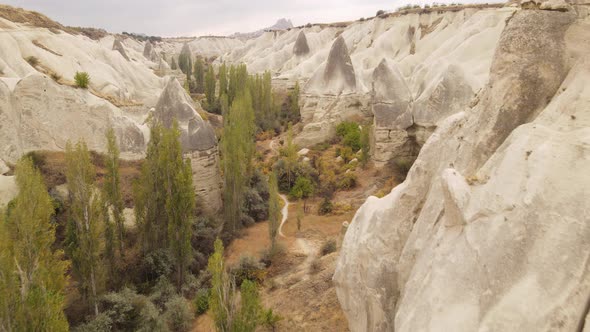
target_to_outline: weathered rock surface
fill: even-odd
[[[2,108],[0,112],[0,139],[3,143],[0,153],[0,158],[13,163],[23,154],[32,150],[63,150],[68,140],[75,140],[83,139],[91,150],[105,151],[105,130],[112,125],[119,140],[121,151],[125,153],[141,153],[145,147],[145,142],[143,134],[139,126],[119,109],[108,102],[95,96],[86,90],[60,85],[45,75],[34,74],[18,81],[11,94],[4,82],[0,82],[0,104]]]
[[[590,159],[590,114],[587,110],[590,93],[587,83],[590,72],[590,45],[581,41],[590,39],[590,26],[585,16],[577,19],[572,12],[523,10],[515,13],[503,31],[493,58],[489,82],[478,95],[480,102],[439,122],[436,131],[428,138],[408,176],[407,180],[382,199],[370,197],[357,213],[346,234],[334,277],[339,298],[353,331],[579,331],[587,319],[590,294],[590,269],[587,263],[590,258],[590,213],[587,209]]]
[[[168,82],[157,103],[154,115],[155,119],[161,122],[164,126],[171,127],[174,120],[178,123],[181,134],[180,139],[184,154],[191,159],[193,174],[193,180],[196,192],[204,207],[215,213],[221,206],[221,182],[217,141],[215,134],[210,124],[202,119],[196,110],[201,108],[200,104],[193,102],[176,78],[171,77]]]
[[[326,62],[324,68],[318,70],[308,83],[305,89],[308,93],[312,93],[322,95],[338,95],[344,93],[350,93],[355,92],[356,86],[356,77],[355,72],[344,37],[340,36],[334,41]]]
[[[143,53],[143,54],[145,58],[153,62],[159,62],[159,57],[152,43],[149,40],[145,42]]]
[[[293,47],[293,53],[297,56],[303,56],[309,54],[310,50],[307,40],[307,39],[303,30],[301,30],[297,37],[297,38]]]
[[[113,42],[113,46],[112,49],[118,51],[125,59],[129,61],[129,58],[122,43],[121,42],[118,38],[115,38]]]

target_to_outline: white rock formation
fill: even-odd
[[[489,82],[479,94],[479,103],[441,121],[422,149],[405,182],[381,199],[370,197],[357,213],[346,234],[334,277],[340,302],[346,313],[352,331],[579,331],[587,320],[590,293],[590,213],[588,209],[590,177],[590,119],[590,88],[586,83],[590,74],[590,44],[581,42],[590,38],[590,27],[586,13],[577,18],[574,12],[523,10],[516,12],[503,31],[493,58]]]
[[[159,99],[155,109],[154,118],[167,127],[172,126],[173,121],[177,121],[181,134],[180,139],[184,154],[191,159],[193,174],[193,183],[199,200],[203,207],[211,212],[217,212],[221,207],[221,183],[218,148],[216,136],[210,124],[202,119],[196,109],[202,110],[199,102],[194,102],[176,78],[171,77]]]

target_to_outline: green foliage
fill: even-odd
[[[210,289],[199,289],[196,294],[195,301],[196,314],[199,315],[206,313],[209,308]]]
[[[255,169],[250,179],[248,187],[245,191],[243,199],[243,212],[247,217],[251,218],[253,222],[260,222],[268,219],[269,215],[269,207],[268,203],[270,196],[268,182],[266,178],[259,169]]]
[[[280,224],[281,214],[279,200],[280,199],[278,191],[277,180],[276,175],[273,171],[269,176],[269,189],[270,193],[269,206],[269,236],[271,243],[271,250],[275,247],[276,243],[276,238]]]
[[[279,315],[273,312],[273,310],[269,308],[268,310],[263,310],[261,325],[265,326],[273,331],[277,328],[278,322],[280,322],[283,318]]]
[[[288,124],[289,122],[294,123],[300,120],[301,117],[300,110],[299,100],[300,96],[300,86],[298,80],[295,85],[293,90],[289,93],[288,97],[289,107],[289,112],[283,117],[283,121]]]
[[[336,149],[336,152],[338,156],[342,157],[344,163],[348,163],[350,161],[354,158],[354,153],[351,147],[349,146],[345,146],[345,147]]]
[[[320,251],[322,256],[335,252],[337,249],[337,244],[335,239],[329,239],[323,243]]]
[[[336,128],[336,132],[337,136],[341,138],[343,145],[350,147],[353,151],[357,151],[361,148],[360,135],[361,137],[360,129],[358,123],[346,121],[339,124]]]
[[[191,74],[192,70],[192,57],[190,53],[190,49],[188,48],[186,44],[184,45],[178,58],[178,66],[181,71],[187,75],[187,77]]]
[[[262,282],[264,278],[265,272],[264,267],[258,260],[251,256],[245,255],[240,257],[239,264],[231,269],[230,273],[235,283],[238,288],[246,280],[257,282]]]
[[[233,302],[233,287],[226,272],[223,257],[224,248],[221,240],[217,239],[214,246],[215,248],[214,254],[209,257],[208,270],[211,275],[211,289],[209,301],[209,305],[211,312],[217,331],[221,331],[226,332],[230,331],[234,311],[232,306]]]
[[[299,176],[296,181],[294,186],[292,187],[290,192],[290,196],[295,199],[306,199],[312,196],[314,191],[314,186],[312,181],[306,177]]]
[[[229,110],[224,113],[224,133],[221,144],[223,160],[224,178],[225,176],[224,189],[224,215],[225,221],[224,230],[230,234],[235,234],[240,227],[241,215],[244,194],[247,184],[247,180],[252,172],[252,160],[255,151],[254,146],[254,113],[250,96],[246,90],[243,90],[234,101]]]
[[[254,332],[261,321],[262,307],[256,283],[245,279],[241,286],[241,303],[240,308],[233,325],[232,331],[239,332]]]
[[[88,73],[86,72],[76,72],[74,79],[76,86],[83,89],[87,89],[89,85],[90,79],[90,77]]]
[[[370,158],[370,139],[371,125],[367,124],[362,127],[360,137],[361,154],[360,161],[362,166],[365,168]]]
[[[165,306],[167,311],[164,314],[165,320],[166,320],[171,331],[186,331],[190,330],[194,316],[193,312],[190,309],[189,303],[186,299],[181,296],[177,295],[168,301]]]
[[[103,193],[105,208],[104,212],[106,227],[105,231],[106,241],[106,255],[109,260],[111,275],[111,279],[118,279],[113,270],[116,265],[114,251],[114,247],[118,248],[119,257],[123,258],[124,254],[125,230],[123,212],[124,206],[120,186],[119,163],[119,150],[114,131],[111,127],[106,133],[107,143],[107,154],[105,160],[106,172],[103,184]],[[111,227],[114,221],[115,227]]]
[[[134,185],[136,218],[140,232],[142,250],[146,255],[158,249],[168,249],[173,258],[175,279],[178,290],[184,284],[189,265],[193,256],[191,241],[192,219],[195,207],[195,195],[192,182],[192,170],[189,160],[184,160],[179,140],[180,134],[176,121],[171,129],[164,128],[158,124],[152,125],[150,141],[148,145],[146,160],[143,164],[140,177]]]
[[[68,324],[62,311],[65,303],[64,292],[66,281],[64,276],[68,264],[61,260],[62,252],[52,250],[51,247],[55,239],[55,227],[50,220],[53,213],[53,206],[39,171],[35,169],[30,158],[23,158],[18,163],[16,169],[16,181],[19,191],[6,214],[0,210],[0,329],[10,331],[68,331]]]
[[[103,205],[99,194],[94,188],[94,182],[96,174],[88,149],[84,142],[78,142],[75,146],[68,142],[66,146],[66,162],[67,166],[66,175],[68,190],[70,196],[69,223],[65,244],[66,252],[72,260],[73,274],[77,280],[78,289],[87,302],[94,307],[94,313],[98,316],[98,296],[101,289],[100,270],[103,265],[101,261],[101,245],[100,236],[104,222]]]
[[[210,65],[205,75],[205,86],[204,88],[208,107],[210,112],[212,111],[216,102],[216,82],[214,69],[212,65]]]
[[[357,183],[357,179],[355,174],[351,172],[344,174],[338,183],[338,188],[342,190],[348,190],[353,188],[356,187]]]
[[[196,85],[196,92],[199,93],[204,93],[205,89],[205,67],[203,59],[201,56],[198,56],[195,62],[194,70],[193,74],[195,79]]]
[[[280,104],[278,98],[272,91],[271,78],[271,73],[267,70],[262,76],[258,75],[250,76],[249,81],[249,88],[252,99],[253,107],[255,111],[255,117],[257,129],[261,132],[271,130],[277,131],[280,130],[279,114],[280,112]]]
[[[220,66],[219,71],[219,96],[220,100],[223,95],[227,95],[228,85],[228,72],[227,67],[225,63],[224,63]]]
[[[324,198],[320,204],[318,208],[318,214],[321,215],[325,215],[331,213],[333,209],[333,205],[329,198]]]
[[[30,151],[23,156],[23,158],[30,159],[32,162],[34,167],[41,169],[46,163],[46,156],[43,154],[37,151]]]

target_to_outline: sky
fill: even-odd
[[[430,3],[430,1],[387,0],[252,0],[248,1],[230,0],[94,0],[3,0],[2,3],[39,12],[65,25],[102,28],[114,33],[131,32],[165,37],[215,35],[227,35],[237,32],[250,32],[270,26],[281,18],[291,19],[295,26],[311,23],[326,23],[358,19],[362,17],[371,17],[380,9],[391,11],[407,3]],[[486,2],[477,0],[474,2]]]

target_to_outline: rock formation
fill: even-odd
[[[302,29],[299,33],[294,45],[293,49],[293,53],[297,56],[303,56],[309,54],[310,50],[307,40],[307,39],[303,30]]]
[[[121,42],[118,38],[115,38],[113,42],[113,46],[112,49],[118,51],[128,62],[129,60],[129,58]]]
[[[374,116],[373,121],[373,130],[372,159],[379,165],[385,164],[395,157],[410,157],[416,154],[413,142],[408,133],[408,129],[413,125],[413,120],[411,112],[412,100],[412,95],[400,71],[395,67],[390,66],[387,60],[383,59],[373,72],[373,90],[372,111]]]
[[[149,40],[145,42],[143,53],[143,54],[145,58],[153,62],[158,62],[160,57],[158,55],[152,43]]]
[[[23,154],[32,150],[64,150],[68,140],[84,139],[90,149],[104,152],[105,146],[105,133],[108,126],[113,126],[120,143],[122,153],[141,153],[145,146],[144,136],[138,125],[128,117],[122,114],[121,110],[104,100],[92,94],[87,90],[78,89],[58,84],[48,77],[40,74],[35,74],[26,77],[19,81],[11,92],[4,83],[0,81],[0,105],[3,105],[0,114],[0,125],[3,129],[0,133],[0,139],[3,143],[0,153],[0,159],[11,162],[15,161]]]
[[[191,159],[194,186],[199,200],[205,208],[212,212],[218,211],[221,207],[221,182],[217,141],[215,134],[211,126],[201,118],[196,109],[200,109],[200,105],[191,99],[175,77],[171,77],[159,99],[155,109],[154,118],[161,122],[164,126],[171,127],[174,121],[178,122],[181,133],[180,139],[184,154]]]
[[[358,211],[346,234],[334,277],[340,302],[347,315],[351,331],[579,331],[588,319],[588,299],[590,295],[590,269],[587,263],[590,256],[590,215],[587,209],[590,159],[590,117],[587,109],[590,93],[585,82],[590,74],[590,45],[579,42],[590,37],[586,13],[577,19],[573,12],[533,10],[518,10],[512,17],[503,31],[494,55],[488,83],[478,95],[479,101],[439,122],[437,129],[427,140],[408,176],[407,180],[382,199],[371,197]]]
[[[312,93],[321,94],[338,95],[344,93],[350,93],[355,92],[356,86],[356,77],[355,72],[344,37],[338,36],[334,42],[331,48],[323,70],[318,70],[308,83],[305,91]]]

